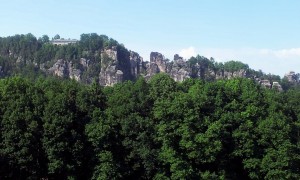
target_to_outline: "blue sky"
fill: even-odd
[[[0,36],[31,33],[38,37],[46,34],[52,37],[57,34],[65,38],[79,38],[81,33],[93,33],[104,34],[115,39],[119,42],[124,44],[128,49],[138,52],[147,61],[151,51],[159,51],[171,60],[175,53],[179,53],[186,58],[198,54],[209,57],[213,57],[218,61],[238,60],[247,63],[253,69],[261,69],[265,72],[282,75],[291,70],[300,72],[300,9],[300,0],[253,0],[249,1],[227,0],[128,0],[65,0],[61,1],[49,0],[0,0],[1,4],[0,19]]]

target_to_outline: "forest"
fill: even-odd
[[[49,68],[59,59],[65,59],[73,63],[74,67],[79,67],[80,58],[87,58],[93,66],[81,75],[86,79],[89,77],[95,77],[99,75],[100,69],[100,58],[99,53],[105,48],[110,48],[116,45],[119,51],[124,51],[125,47],[117,42],[117,41],[104,35],[99,35],[95,33],[85,34],[81,34],[79,43],[65,45],[63,46],[53,45],[48,35],[44,35],[38,38],[30,33],[24,34],[5,37],[0,37],[0,77],[6,77],[16,75],[20,75],[29,77],[33,79],[41,75],[49,75],[40,69]],[[61,37],[57,34],[52,40],[58,39]]]
[[[0,179],[160,179],[300,179],[300,91],[298,87],[293,87],[283,92],[279,92],[275,90],[263,88],[252,79],[242,78],[236,78],[228,80],[208,81],[197,79],[189,79],[182,82],[176,82],[166,74],[161,73],[154,76],[148,81],[141,77],[134,82],[128,81],[117,84],[112,87],[101,87],[98,83],[84,84],[72,80],[60,79],[52,77],[40,77],[33,81],[29,78],[17,76],[0,79]]]
[[[91,84],[95,80],[99,80],[99,74],[103,65],[108,61],[112,61],[111,59],[101,55],[104,50],[114,47],[117,49],[119,62],[118,64],[119,68],[124,69],[128,68],[127,59],[130,52],[124,45],[113,39],[105,35],[99,35],[95,33],[81,34],[80,39],[77,43],[60,46],[52,44],[48,34],[38,38],[30,33],[28,34],[24,34],[5,37],[0,37],[0,78],[8,77],[17,75],[22,77],[25,76],[33,80],[40,76],[53,76],[48,70],[60,59],[66,60],[68,62],[72,63],[72,68],[77,69],[81,71],[81,78],[80,82],[87,84]],[[233,73],[239,70],[243,69],[247,72],[247,77],[252,78],[259,78],[262,80],[268,80],[271,82],[279,82],[284,90],[288,90],[294,84],[289,82],[286,78],[281,78],[280,76],[271,74],[266,74],[260,70],[253,70],[248,65],[236,60],[232,60],[225,62],[217,62],[212,58],[208,58],[198,55],[196,57],[192,57],[186,61],[192,70],[191,74],[198,74],[193,71],[195,64],[199,64],[202,69],[221,73],[225,71]],[[89,61],[89,67],[83,67],[80,63],[81,57]],[[213,81],[216,79],[210,77],[206,71],[206,75],[200,78],[207,81]],[[124,79],[136,81],[138,79],[130,75]],[[296,74],[295,81],[299,81],[300,74]],[[52,39],[59,39],[60,35],[56,35]],[[190,76],[193,78],[198,78],[193,75]]]

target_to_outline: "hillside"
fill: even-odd
[[[82,34],[79,41],[74,40],[60,39],[60,36],[54,37],[51,41],[47,35],[37,38],[31,34],[13,36],[0,38],[0,76],[5,77],[18,74],[35,77],[42,75],[52,75],[64,78],[74,79],[77,81],[90,84],[95,80],[101,85],[106,86],[110,86],[127,80],[131,80],[135,81],[140,75],[148,79],[158,73],[167,73],[176,81],[180,82],[189,78],[196,78],[210,81],[220,79],[230,79],[234,77],[240,77],[249,78],[254,80],[266,87],[271,88],[282,89],[281,84],[285,90],[292,85],[288,82],[298,83],[299,75],[295,73],[292,78],[281,79],[278,75],[265,74],[260,71],[256,71],[252,69],[246,64],[239,61],[231,61],[223,63],[216,62],[213,58],[209,59],[199,55],[186,60],[175,54],[173,60],[165,59],[161,53],[153,51],[150,55],[150,61],[146,61],[137,53],[126,48],[115,40],[104,35],[93,34]]]
[[[229,61],[223,64],[199,55],[186,60],[175,54],[173,61],[166,59],[161,53],[151,52],[149,62],[145,61],[136,52],[130,51],[116,41],[103,35],[91,34],[83,34],[80,40],[65,40],[55,37],[53,42],[46,36],[37,39],[31,34],[0,38],[0,63],[1,69],[0,90],[0,179],[160,179],[300,179],[300,89],[298,85],[299,74],[291,72],[284,78],[253,70],[240,61]]]

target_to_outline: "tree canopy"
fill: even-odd
[[[141,78],[134,82],[126,82],[103,88],[96,83],[85,85],[69,80],[64,80],[53,78],[39,78],[35,81],[25,78],[13,77],[0,80],[0,179],[7,179],[300,179],[300,157],[299,150],[300,131],[299,120],[300,116],[299,89],[292,89],[286,92],[279,92],[262,88],[251,79],[241,79],[221,80],[210,82],[194,79],[178,83],[165,74],[157,74],[148,82]]]

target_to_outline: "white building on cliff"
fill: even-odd
[[[51,44],[58,45],[63,45],[74,44],[78,42],[78,40],[74,39],[55,39],[49,42],[53,43]]]

